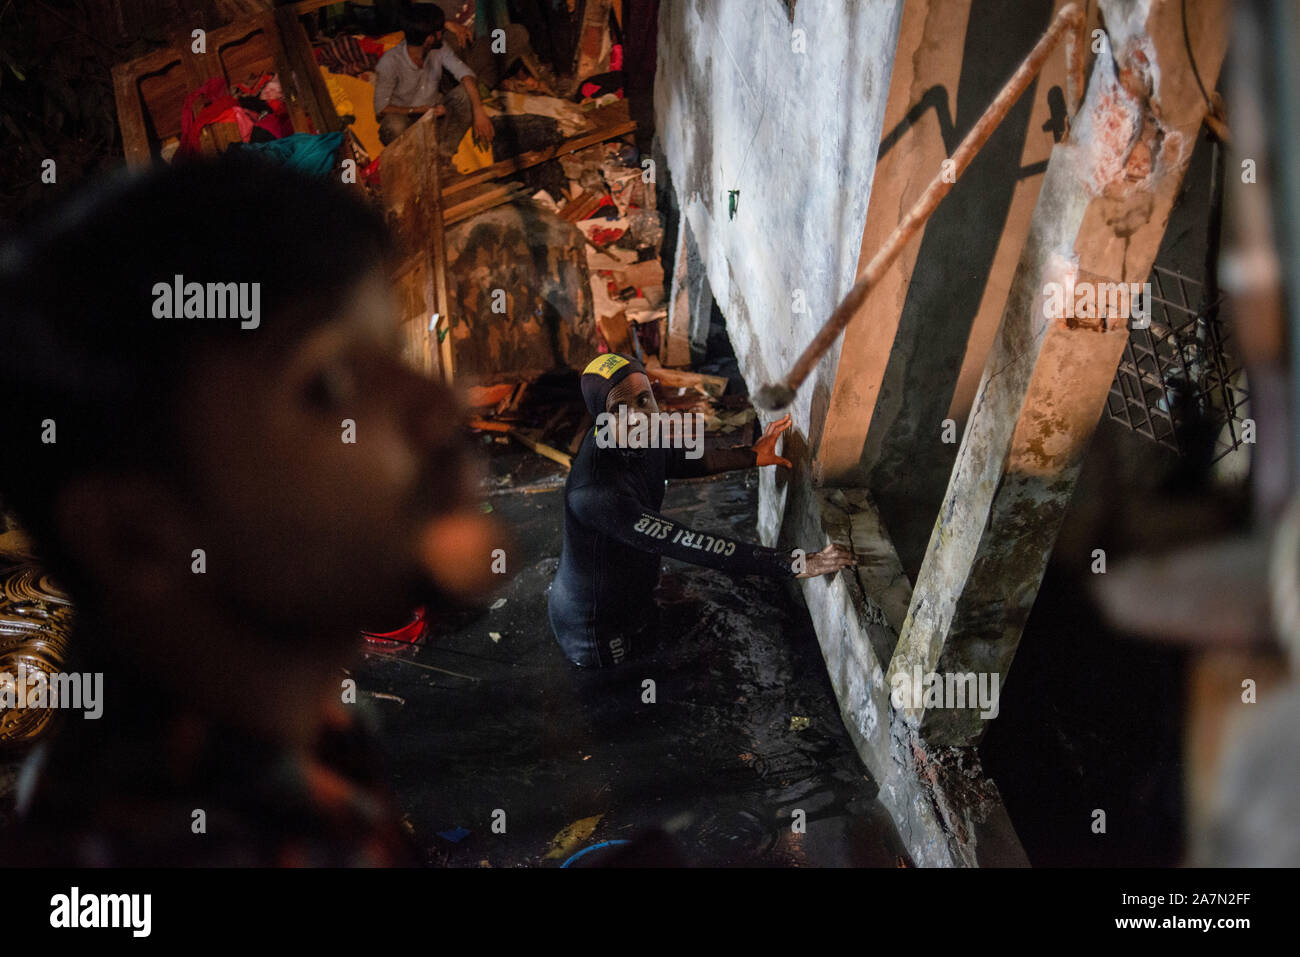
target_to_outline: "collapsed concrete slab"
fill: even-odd
[[[1103,409],[1135,315],[1109,313],[1110,296],[1092,295],[1093,308],[1060,310],[1064,290],[1144,282],[1149,274],[1209,100],[1186,66],[1188,22],[1169,3],[1101,3],[1108,31],[1100,34],[1088,89],[1068,139],[1054,148],[994,345],[989,355],[889,671],[889,679],[913,671],[1007,675],[1073,491],[1084,453]],[[905,716],[928,742],[973,746],[988,725],[976,708],[932,707],[910,701]],[[1208,82],[1216,78],[1227,45],[1226,6],[1221,0],[1201,0],[1184,6],[1197,28],[1191,52]]]
[[[1028,862],[994,783],[986,777],[974,749],[929,746],[898,716],[885,675],[912,591],[874,504],[864,490],[823,489],[814,493],[815,511],[792,513],[807,516],[806,523],[789,531],[801,541],[820,535],[833,542],[851,544],[861,564],[832,578],[804,581],[803,590],[846,728],[867,768],[880,788],[879,798],[890,813],[917,866],[1028,866]]]

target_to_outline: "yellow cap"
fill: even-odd
[[[608,379],[621,368],[629,364],[628,360],[621,355],[610,353],[592,360],[584,370],[583,374],[596,374]]]

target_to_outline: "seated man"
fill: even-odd
[[[454,154],[466,131],[472,127],[476,136],[490,144],[495,130],[481,103],[476,74],[443,43],[444,13],[434,5],[424,19],[410,21],[404,30],[405,40],[382,55],[375,68],[374,112],[379,123],[379,138],[386,146],[431,109],[440,119],[437,132],[440,150],[445,157]],[[438,89],[444,68],[461,84],[443,99]]]
[[[436,609],[492,579],[490,542],[472,498],[465,443],[451,392],[405,365],[386,275],[387,239],[382,219],[341,187],[257,160],[227,157],[97,184],[0,253],[0,400],[9,428],[0,467],[0,493],[76,606],[67,675],[101,675],[100,716],[60,710],[56,732],[32,754],[18,789],[18,823],[0,841],[5,863],[52,865],[337,865],[418,863],[376,757],[345,668],[360,654],[359,631],[398,622],[418,603]]]
[[[454,0],[441,0],[440,4],[448,16],[445,26],[457,52],[490,90],[498,88],[517,64],[521,64],[530,76],[518,76],[512,85],[513,89],[554,95],[552,71],[541,62],[532,47],[528,29],[511,21],[504,3],[490,3],[481,17],[475,5]]]
[[[661,555],[737,574],[752,574],[785,579],[831,574],[856,563],[848,549],[836,544],[803,556],[690,529],[659,513],[667,478],[701,476],[736,469],[791,463],[775,454],[776,439],[790,425],[788,417],[770,426],[754,447],[711,451],[691,460],[683,448],[632,448],[629,434],[600,437],[600,428],[587,435],[574,461],[565,489],[565,522],[562,555],[549,595],[549,619],[558,642],[571,662],[583,667],[609,667],[632,655],[648,636],[657,615],[653,594],[658,581]],[[580,380],[588,410],[600,422],[602,413],[616,414],[624,408],[628,434],[636,428],[638,419],[659,413],[647,375],[639,361],[610,353],[590,362]]]

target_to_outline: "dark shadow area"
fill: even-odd
[[[1023,846],[1033,866],[1178,866],[1183,856],[1182,724],[1184,712],[1184,653],[1179,649],[1143,642],[1114,631],[1102,619],[1079,577],[1071,571],[1054,565],[1048,570],[1001,698],[1001,711],[979,748],[987,773],[996,783]],[[1104,810],[1106,833],[1094,833],[1094,811]]]

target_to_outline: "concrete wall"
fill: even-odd
[[[661,6],[655,103],[656,129],[684,217],[699,248],[710,288],[722,312],[744,376],[752,389],[781,375],[850,287],[855,276],[902,6],[900,0],[797,0],[792,15],[785,0],[669,0]],[[797,433],[786,448],[816,445],[838,359],[838,346],[829,353],[799,395],[792,410]],[[766,542],[774,542],[785,510],[789,479],[764,469],[760,490],[760,526]],[[808,459],[791,456],[798,464],[794,483],[808,483]],[[729,192],[739,190],[734,219],[729,216]]]
[[[708,286],[725,318],[742,373],[752,390],[781,376],[851,286],[856,275],[903,8],[897,0],[795,0],[792,20],[786,0],[670,0],[661,7],[656,84],[656,127],[662,158],[688,233],[678,240],[695,246],[703,276],[688,283],[692,291]],[[796,427],[786,434],[782,453],[796,464],[792,475],[765,468],[760,479],[760,529],[766,543],[819,548],[828,540],[850,542],[869,561],[858,571],[801,583],[845,724],[914,862],[927,866],[1027,863],[993,785],[982,776],[976,754],[928,749],[894,719],[883,677],[911,591],[874,507],[859,493],[814,489],[812,456],[827,416],[841,348],[836,344],[804,385],[791,409]],[[728,214],[730,190],[740,190],[734,219]],[[691,323],[707,297],[693,296]]]

